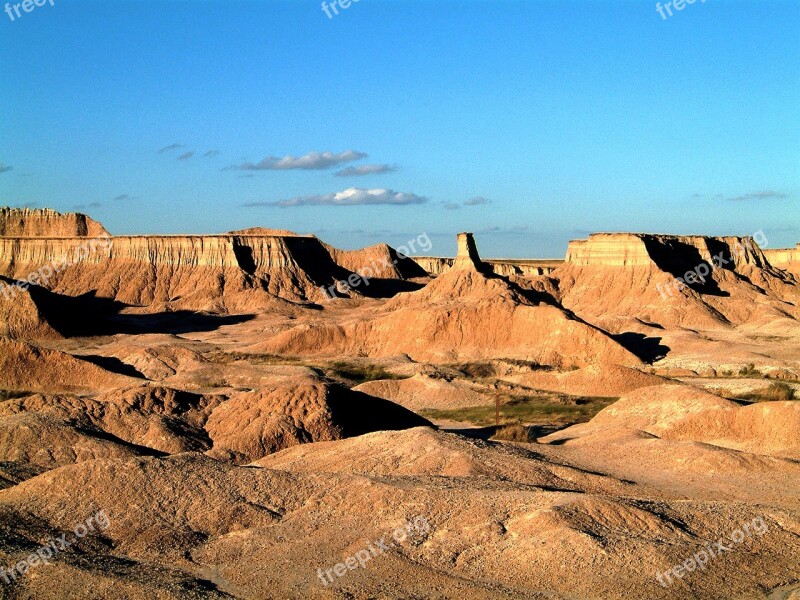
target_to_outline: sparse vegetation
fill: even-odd
[[[749,363],[740,369],[738,373],[739,377],[752,378],[760,378],[765,376],[757,368],[756,370],[754,363]]]
[[[356,385],[370,381],[392,379],[404,379],[408,377],[404,376],[400,376],[386,371],[383,367],[375,365],[366,365],[344,362],[336,362],[322,368],[329,377],[342,380]]]
[[[529,443],[535,441],[534,431],[531,427],[518,423],[513,423],[501,426],[495,431],[493,439],[516,442]]]
[[[237,351],[228,352],[220,350],[215,350],[205,354],[204,357],[211,362],[218,364],[229,364],[237,362],[246,362],[250,364],[297,364],[300,362],[298,358],[269,354],[248,353],[236,352]]]
[[[592,397],[580,397],[554,394],[552,395],[508,396],[501,400],[500,412],[502,421],[524,424],[549,425],[551,424],[565,425],[589,421],[598,412],[618,399],[616,398]],[[485,405],[449,410],[432,409],[422,410],[421,415],[427,418],[471,423],[480,426],[487,426],[495,423],[495,403]]]
[[[795,399],[795,391],[793,387],[783,382],[771,382],[767,388],[761,390],[757,390],[740,396],[743,399],[754,401],[786,401]]]

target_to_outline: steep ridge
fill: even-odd
[[[56,237],[95,237],[108,236],[109,234],[101,224],[80,213],[67,213],[63,214],[50,209],[37,209],[0,207],[0,237],[39,237],[43,236]]]
[[[305,323],[281,333],[251,349],[282,354],[306,354],[387,356],[403,353],[418,361],[447,362],[470,359],[503,357],[535,361],[539,363],[560,366],[582,365],[598,362],[610,362],[632,366],[641,364],[640,360],[602,331],[566,312],[550,296],[521,289],[505,279],[484,273],[485,268],[478,257],[464,244],[461,256],[454,267],[417,292],[400,295],[390,300],[370,319],[366,317],[354,322],[334,324],[320,320],[312,324]]]
[[[794,276],[771,265],[752,237],[729,237],[679,236],[619,233],[615,234],[592,234],[589,239],[570,242],[565,264],[550,275],[557,285],[557,296],[563,305],[585,318],[616,333],[625,330],[635,320],[667,327],[723,328],[741,324],[786,318],[796,320],[800,315],[797,303],[800,299],[800,288]]]
[[[329,252],[335,262],[346,269],[355,273],[365,273],[367,277],[399,279],[406,279],[418,277],[425,277],[429,274],[410,258],[399,255],[396,250],[387,244],[378,244],[357,250],[341,250],[327,244],[323,244]]]

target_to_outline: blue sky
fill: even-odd
[[[384,240],[396,246],[424,232],[434,241],[433,254],[453,254],[455,232],[474,230],[484,256],[560,257],[571,239],[596,231],[644,231],[669,233],[748,234],[763,229],[773,247],[794,245],[800,238],[800,2],[698,0],[663,20],[650,0],[572,1],[462,1],[361,0],[329,19],[317,1],[203,1],[55,0],[13,19],[0,12],[0,204],[86,211],[114,233],[212,233],[256,225],[315,233],[340,247],[355,248]]]

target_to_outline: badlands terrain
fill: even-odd
[[[571,243],[564,260],[481,260],[474,237],[460,233],[457,257],[404,257],[386,244],[345,252],[311,236],[261,228],[212,235],[112,236],[90,217],[47,210],[0,209],[0,595],[4,598],[170,599],[175,598],[514,598],[537,599],[640,598],[800,598],[800,402],[800,249],[763,250],[753,238],[601,233]]]

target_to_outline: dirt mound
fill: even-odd
[[[645,373],[636,369],[610,364],[592,365],[574,371],[560,372],[537,370],[525,374],[504,377],[504,379],[533,388],[576,395],[613,397],[620,396],[639,388],[669,383],[668,379]]]
[[[451,409],[469,407],[488,403],[494,401],[466,381],[451,381],[437,377],[432,377],[419,373],[409,378],[371,381],[360,385],[352,389],[389,400],[414,411],[425,409]]]
[[[305,323],[279,334],[263,344],[253,346],[254,350],[297,355],[336,354],[387,356],[403,353],[417,361],[444,362],[502,357],[534,361],[541,364],[567,366],[606,362],[634,366],[642,363],[639,359],[604,332],[564,311],[550,296],[522,289],[504,278],[485,275],[468,260],[437,278],[420,291],[400,295],[390,300],[371,319],[367,316],[354,323],[334,324],[321,319],[317,322]]]
[[[27,343],[0,338],[0,389],[42,392],[75,392],[91,390],[97,391],[129,386],[137,384],[137,379],[110,372],[90,362],[75,357],[67,353],[38,347]]]
[[[367,278],[392,279],[408,279],[418,277],[425,277],[429,274],[410,258],[399,255],[395,249],[386,244],[378,244],[358,250],[341,250],[325,244],[335,262],[347,270],[356,273],[364,273]]]
[[[68,213],[62,214],[50,209],[37,209],[0,207],[0,237],[100,237],[109,235],[102,225],[84,214],[76,213]]]
[[[342,387],[308,377],[286,378],[256,391],[237,393],[213,410],[205,426],[214,443],[209,455],[238,463],[247,463],[288,447],[304,443],[339,439],[378,430],[393,430],[429,424],[426,420],[393,403]]]
[[[679,385],[663,385],[636,390],[600,412],[588,423],[574,426],[543,438],[543,442],[566,441],[590,435],[596,436],[607,430],[639,430],[666,440],[699,442],[753,453],[800,459],[800,404],[793,402],[765,402],[745,406],[689,386]]]
[[[0,276],[0,336],[18,339],[32,339],[57,338],[61,337],[48,320],[45,310],[34,299],[29,289],[23,289],[15,285],[15,281]]]
[[[298,472],[349,473],[376,476],[480,477],[495,480],[505,480],[546,488],[587,492],[626,493],[626,486],[619,482],[557,464],[535,461],[536,455],[524,449],[492,444],[426,428],[419,427],[403,431],[391,432],[382,431],[336,442],[323,442],[298,446],[273,454],[253,463],[258,466]]]
[[[50,469],[67,464],[100,458],[122,458],[152,453],[136,448],[106,435],[101,429],[76,427],[73,423],[40,413],[22,413],[0,416],[0,461],[7,461],[30,467],[38,467]]]
[[[211,579],[235,597],[429,597],[432,587],[446,598],[630,597],[631,592],[650,598],[679,598],[688,584],[698,597],[748,596],[779,581],[790,581],[800,550],[796,534],[800,527],[796,512],[736,504],[691,502],[683,498],[646,501],[635,497],[636,488],[601,475],[586,475],[565,467],[561,478],[547,473],[555,466],[531,453],[513,452],[418,430],[407,432],[367,436],[363,448],[347,448],[361,440],[320,443],[320,460],[335,467],[335,446],[377,475],[324,472],[305,474],[297,461],[292,472],[255,466],[237,467],[192,454],[166,458],[102,459],[57,469],[0,492],[3,532],[0,549],[5,564],[14,564],[35,549],[37,539],[74,528],[75,524],[103,509],[110,525],[99,536],[91,535],[76,550],[102,560],[152,564],[160,572],[171,567]],[[732,529],[759,516],[769,535],[754,535],[718,559],[723,566],[689,574],[670,590],[659,586],[656,576],[715,540],[728,538]],[[451,472],[464,473],[458,453],[479,465],[495,453],[491,466],[511,462],[522,477],[541,484],[533,485],[481,474],[458,478],[427,475],[441,470],[439,465],[415,465],[402,475],[382,474],[393,461],[404,465],[414,445],[426,441],[437,456],[451,455]],[[347,575],[323,585],[320,574],[379,539],[392,544],[362,568],[347,569]],[[37,566],[38,577],[26,577],[16,584],[21,595],[72,560],[65,552],[51,566]],[[584,481],[569,481],[567,475],[595,481],[598,488],[627,490],[628,495],[577,493]],[[281,553],[281,569],[264,569],[264,557]],[[384,466],[369,467],[371,450],[380,452]],[[413,534],[402,536],[392,533],[411,522]],[[57,591],[63,596],[83,583],[68,583]],[[125,577],[111,569],[108,576],[125,585]]]

